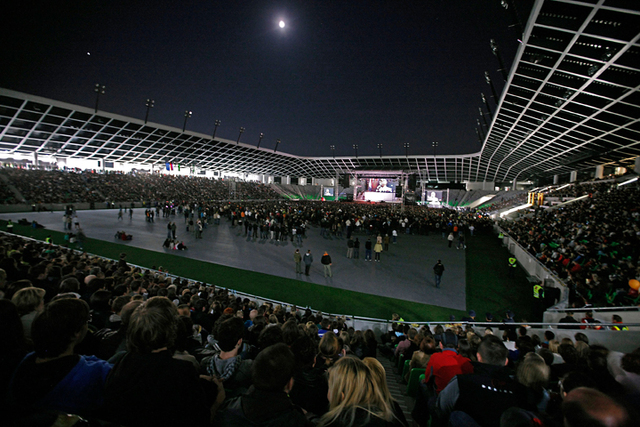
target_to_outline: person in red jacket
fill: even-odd
[[[426,367],[425,376],[425,384],[432,382],[435,387],[436,394],[440,393],[454,376],[473,372],[473,368],[471,360],[458,354],[456,347],[457,338],[453,332],[449,330],[445,332],[443,341],[439,342],[443,352],[432,354]]]

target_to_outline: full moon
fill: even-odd
[[[284,21],[280,21],[279,23],[279,27],[282,28],[286,27],[285,26],[285,22]]]

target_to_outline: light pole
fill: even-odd
[[[433,151],[434,153],[434,158],[436,155],[436,149],[438,146],[438,142],[434,142],[436,141],[432,142]]]
[[[358,146],[359,145],[355,144],[354,143],[353,148],[355,152],[355,156],[357,160],[358,157]]]
[[[105,94],[105,92],[106,86],[96,83],[94,90],[96,93],[95,113],[97,113],[98,112],[99,98],[101,94]]]
[[[260,133],[258,142],[257,147],[258,148],[260,147],[261,141],[263,138],[264,137],[264,133]]]
[[[481,134],[482,139],[484,139],[484,135],[481,124],[480,123],[479,119],[477,119],[477,123],[479,130],[480,136]]]
[[[192,111],[186,110],[184,116],[185,117],[183,127],[183,133],[185,132],[186,128],[187,121],[192,115]]]
[[[333,159],[335,159],[335,145],[330,145],[330,151],[331,149]]]
[[[487,129],[489,128],[486,118],[484,115],[483,111],[482,111],[481,107],[478,107],[480,116],[482,117],[484,124]],[[478,119],[478,124],[480,124],[479,120]]]
[[[145,106],[147,107],[146,112],[144,124],[145,122],[145,125],[148,121],[148,120],[150,109],[154,107],[154,105],[155,101],[152,99],[147,99],[146,102]]]
[[[239,131],[239,135],[237,141],[237,145],[238,145],[242,134],[245,130],[245,128],[244,127],[240,127]]]
[[[490,86],[494,100],[497,106],[498,104],[498,96],[496,92],[496,90],[493,84],[488,71],[485,71],[485,79],[488,85]]]
[[[379,154],[381,158],[382,156],[382,149],[383,145],[382,143],[378,143],[377,146],[378,150],[379,148]]]
[[[282,140],[278,139],[276,141],[276,145],[274,149],[274,153],[276,152],[281,141]]]
[[[408,157],[408,149],[410,145],[409,143],[404,143],[403,146],[404,144],[405,152],[405,156]]]
[[[491,39],[490,41],[490,45],[492,52],[496,57],[498,61],[500,67],[499,71],[502,73],[505,83],[508,79],[507,71],[505,67],[502,59],[497,45],[495,39]]]
[[[215,120],[214,127],[214,131],[212,137],[212,139],[215,139],[216,132],[218,127],[219,126],[221,125],[221,121],[219,120]]]
[[[485,93],[481,93],[482,102],[484,103],[488,111],[489,118],[491,118],[492,114],[491,109],[488,103],[484,94]]]

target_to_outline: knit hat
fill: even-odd
[[[476,312],[473,310],[469,310],[468,314],[469,314],[470,317],[474,317],[476,316]]]

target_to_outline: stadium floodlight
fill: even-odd
[[[484,114],[481,108],[482,107],[478,107],[480,115],[482,118],[486,128],[489,129],[488,123]],[[478,120],[478,124],[480,127],[480,123]]]
[[[332,153],[332,157],[335,159],[335,145],[330,145],[330,149]]]
[[[258,142],[257,147],[258,148],[259,148],[262,140],[264,136],[264,133],[260,133]]]
[[[436,155],[436,150],[438,146],[439,143],[435,141],[433,143],[432,141],[433,152],[434,158]]]
[[[478,130],[481,137],[483,141],[485,137],[485,136],[481,125],[479,119],[476,120],[478,127],[476,130],[477,132]]]
[[[188,110],[186,110],[184,116],[185,117],[183,127],[183,133],[185,132],[186,128],[187,121],[192,115],[192,111]]]
[[[276,152],[281,141],[282,140],[278,139],[276,141],[276,145],[274,149],[274,153]]]
[[[380,157],[382,157],[382,149],[383,145],[382,143],[378,143],[377,145],[379,152]]]
[[[215,139],[216,134],[218,126],[222,125],[220,120],[215,120],[214,127],[214,131],[212,137],[212,139]]]
[[[239,131],[239,135],[237,141],[237,145],[238,145],[242,134],[245,130],[245,128],[244,127],[240,127]]]
[[[506,70],[502,59],[496,42],[495,39],[491,39],[490,42],[490,46],[493,53],[496,57],[498,59],[499,67],[500,65],[499,71],[502,73],[505,83],[508,79],[507,70]]]
[[[96,94],[95,113],[99,112],[98,111],[99,99],[101,94],[105,94],[105,92],[106,86],[96,83],[94,89],[94,91]]]
[[[408,157],[408,149],[410,146],[410,144],[408,142],[403,144],[405,149],[405,156]]]
[[[494,99],[494,101],[498,106],[498,96],[495,88],[493,84],[488,71],[485,71],[485,79],[487,83],[490,87],[492,92],[492,95]]]
[[[355,157],[357,160],[358,156],[358,146],[359,145],[355,144],[354,143],[353,148],[355,152]]]
[[[492,114],[492,112],[484,94],[485,93],[481,93],[481,97],[482,101],[485,105],[488,111],[489,118],[491,118]]]
[[[147,99],[145,105],[147,107],[146,110],[145,120],[144,122],[145,124],[149,121],[148,120],[150,109],[154,107],[154,105],[155,101],[152,99]]]

